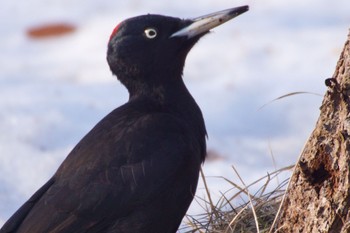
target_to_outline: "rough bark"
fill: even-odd
[[[321,232],[332,232],[337,233],[350,231],[350,119],[350,33],[339,60],[334,74],[332,78],[326,80],[326,84],[328,88],[321,106],[321,112],[315,128],[305,146],[291,179],[279,216],[275,232],[304,232],[308,233]]]

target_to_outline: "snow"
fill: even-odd
[[[295,1],[291,2],[275,0],[255,1],[190,1],[181,0],[164,2],[158,1],[109,1],[53,0],[44,4],[40,0],[4,1],[0,10],[0,52],[0,226],[51,176],[72,148],[102,117],[127,100],[127,91],[112,75],[105,60],[106,46],[109,35],[117,23],[126,18],[145,13],[157,13],[185,18],[198,16],[227,8],[249,4],[250,11],[215,29],[198,43],[188,56],[183,79],[203,111],[209,136],[208,149],[223,158],[205,162],[204,169],[208,183],[214,198],[231,187],[218,176],[223,176],[235,182],[240,183],[231,166],[233,164],[247,184],[274,170],[271,150],[278,168],[293,164],[297,159],[317,120],[322,97],[310,94],[295,95],[274,102],[260,109],[263,105],[280,96],[296,91],[303,91],[322,94],[326,91],[324,80],[332,75],[347,35],[350,21],[350,3],[346,0],[340,0],[335,4],[325,0]],[[33,40],[24,35],[27,28],[45,23],[64,21],[78,26],[76,33],[52,39]],[[189,213],[198,213],[202,211],[195,203]],[[203,196],[203,184],[199,183],[198,195]]]

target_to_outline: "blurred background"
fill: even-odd
[[[331,2],[327,0],[291,1],[269,0],[262,1],[196,0],[159,1],[77,0],[20,0],[16,1],[2,1],[0,11],[0,212],[0,225],[52,175],[69,152],[86,133],[104,116],[128,99],[128,92],[111,73],[106,61],[106,49],[109,36],[115,26],[124,19],[141,14],[154,13],[189,18],[241,5],[250,5],[250,11],[215,29],[198,43],[188,56],[184,73],[184,80],[203,111],[208,133],[208,159],[203,166],[209,187],[214,198],[230,188],[230,184],[223,180],[221,176],[239,183],[239,179],[230,166],[234,165],[246,184],[279,168],[295,163],[316,122],[325,88],[324,80],[332,76],[350,27],[350,2],[346,0]],[[300,94],[281,99],[261,108],[275,98],[298,91],[320,94]],[[201,209],[194,203],[189,213],[201,213]],[[197,194],[203,197],[203,184],[199,183]]]

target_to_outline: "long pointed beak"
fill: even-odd
[[[187,38],[191,38],[197,35],[207,32],[211,29],[224,23],[249,10],[249,6],[241,6],[239,7],[233,8],[213,13],[192,19],[190,20],[194,22],[192,23],[184,28],[183,28],[176,32],[171,35],[170,38],[175,37],[183,37],[187,36]]]

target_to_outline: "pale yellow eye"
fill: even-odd
[[[152,28],[146,28],[144,32],[146,37],[150,39],[154,39],[157,35],[157,33],[156,29]]]

